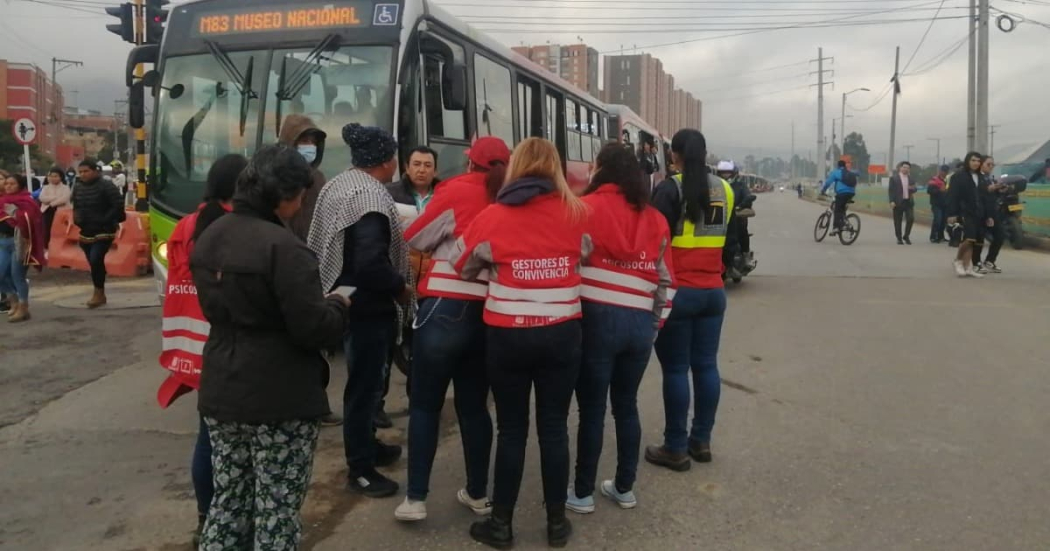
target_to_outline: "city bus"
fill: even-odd
[[[383,127],[397,136],[402,160],[409,149],[423,144],[437,150],[439,177],[449,177],[466,169],[465,151],[476,136],[498,136],[512,146],[528,136],[544,137],[558,145],[569,182],[577,189],[586,185],[595,154],[606,137],[608,115],[603,103],[462,22],[427,0],[380,1],[376,0],[253,0],[200,0],[173,6],[161,44],[135,47],[129,56],[126,80],[131,88],[131,120],[144,125],[142,90],[156,98],[150,129],[148,184],[153,267],[162,293],[166,276],[166,242],[178,219],[197,208],[203,193],[207,171],[214,160],[228,153],[252,154],[261,145],[277,142],[282,119],[293,112],[308,115],[328,135],[321,170],[329,179],[350,166],[350,150],[341,140],[341,127],[350,122]],[[155,69],[136,81],[131,74],[136,63],[153,63]]]
[[[669,149],[660,133],[626,105],[614,104],[608,104],[609,124],[608,134],[611,139],[617,140],[630,148],[637,154],[641,149],[643,143],[651,143],[656,149],[659,162],[659,170],[653,175],[652,184],[658,183],[664,179],[669,158]]]

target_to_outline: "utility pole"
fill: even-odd
[[[902,147],[906,149],[906,162],[907,160],[910,164],[910,152],[913,147],[914,149],[914,145],[905,145]]]
[[[989,93],[989,0],[978,0],[978,33],[977,72],[975,114],[975,150],[982,152],[988,151]]]
[[[73,60],[58,59],[53,57],[52,62],[51,82],[52,90],[52,104],[50,120],[54,123],[58,118],[57,112],[58,100],[57,73],[71,66],[82,66],[84,62]]]
[[[939,165],[943,164],[941,157],[941,151],[940,146],[941,142],[940,138],[926,138],[930,141],[935,141],[937,145],[937,149],[935,165]]]
[[[893,87],[892,92],[893,97],[892,104],[891,125],[889,150],[887,166],[887,171],[892,173],[894,162],[894,153],[896,134],[897,100],[899,93],[899,71],[900,49],[899,45],[896,49],[894,76],[891,83]]]
[[[817,145],[819,162],[818,169],[818,178],[822,179],[827,177],[827,151],[825,146],[826,140],[824,133],[824,85],[834,85],[834,82],[825,82],[824,77],[825,71],[823,67],[825,59],[832,60],[834,58],[824,58],[822,48],[818,48],[818,57],[815,61],[819,64],[817,73],[818,77],[818,92],[817,135],[818,141]]]
[[[968,47],[969,51],[968,62],[967,130],[967,151],[975,151],[975,139],[976,133],[975,129],[976,99],[976,65],[977,61],[976,48],[977,0],[970,0],[968,26],[969,32]]]
[[[989,155],[994,157],[994,137],[996,133],[996,129],[1002,125],[989,125],[990,130],[989,132],[990,136]]]
[[[791,178],[793,182],[796,178],[795,155],[795,123],[792,119],[791,126]]]
[[[145,128],[136,128],[135,132],[136,146],[135,150],[136,174],[136,195],[135,210],[139,212],[148,211],[146,174]],[[146,26],[145,19],[145,9],[144,0],[134,0],[135,44],[141,45],[145,43]],[[144,75],[145,69],[143,63],[138,63],[135,69],[135,77],[140,80]]]

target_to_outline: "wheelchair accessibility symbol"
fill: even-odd
[[[399,5],[395,4],[379,3],[381,4],[376,4],[374,13],[373,24],[375,26],[392,26],[397,25],[399,13]]]

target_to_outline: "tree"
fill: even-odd
[[[852,132],[845,137],[844,148],[844,154],[849,155],[852,159],[852,166],[853,170],[861,174],[867,174],[870,161],[870,157],[862,134],[856,132]]]

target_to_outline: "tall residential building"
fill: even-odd
[[[670,137],[677,130],[687,127],[699,128],[701,103],[691,95],[675,87],[675,78],[664,71],[662,62],[648,54],[606,56],[604,62],[604,100],[609,103],[625,104],[666,137]]]
[[[563,46],[555,44],[548,44],[539,46],[524,46],[514,47],[513,50],[571,83],[580,89],[597,98],[600,93],[598,75],[599,54],[595,49],[583,44],[578,44]]]
[[[64,109],[61,87],[55,87],[45,71],[33,64],[18,63],[0,59],[0,119],[13,120],[24,118],[31,118],[37,124],[37,135],[36,144],[42,153],[54,159],[62,140],[63,130],[63,113]],[[34,167],[39,171],[48,167]],[[9,132],[5,127],[0,131]]]

